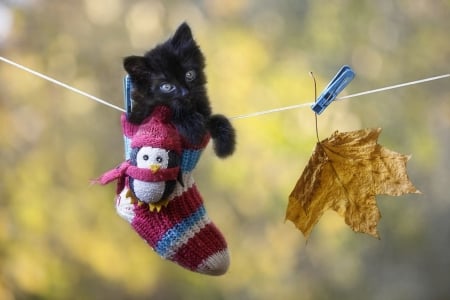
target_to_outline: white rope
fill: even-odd
[[[287,110],[295,109],[299,108],[306,107],[310,106],[314,104],[314,102],[310,102],[306,103],[299,104],[283,107],[267,110],[257,112],[230,117],[230,119],[241,119],[258,116],[282,111]]]
[[[36,76],[51,82],[79,94],[89,98],[104,105],[108,106],[117,110],[125,112],[125,109],[119,107],[99,98],[87,93],[80,90],[62,82],[43,74],[26,67],[10,60],[0,56],[0,60],[11,65],[23,70]]]
[[[403,87],[422,83],[441,79],[445,78],[450,77],[450,74],[445,74],[437,76],[423,79],[409,82],[380,88],[362,92],[340,97],[336,98],[336,101],[357,97],[370,94],[389,90]],[[315,102],[310,102],[289,106],[283,107],[267,110],[246,114],[235,116],[229,119],[241,119],[245,118],[258,116],[271,113],[300,108],[304,107],[308,107],[312,106]]]
[[[13,66],[46,80],[84,96],[102,104],[120,111],[125,112],[126,110],[85,92],[38,72],[5,58],[0,55],[0,60]],[[450,74],[445,74],[441,75],[418,80],[380,88],[353,94],[336,98],[336,102],[342,100],[385,91],[432,81],[450,77]],[[245,114],[232,117],[229,119],[241,119],[263,115],[282,111],[296,109],[305,107],[309,107],[315,103],[313,102],[304,103],[283,107]]]
[[[441,75],[418,80],[400,84],[385,87],[367,91],[353,94],[351,95],[343,96],[336,99],[337,100],[341,100],[360,96],[370,94],[384,91],[403,87],[422,83],[441,79],[445,78],[450,77],[450,74],[443,74],[445,75]]]

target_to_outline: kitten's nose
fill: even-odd
[[[189,91],[185,88],[181,87],[180,90],[181,97],[182,95],[183,97],[187,95]]]

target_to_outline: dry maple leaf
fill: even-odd
[[[376,203],[376,194],[383,194],[397,196],[408,193],[420,193],[409,180],[406,171],[406,163],[410,157],[387,149],[379,145],[377,140],[382,128],[368,129],[344,133],[335,132],[332,136],[318,143],[309,161],[290,196],[285,219],[291,220],[307,239],[313,227],[325,211],[329,209],[335,210],[355,232],[363,232],[378,238],[377,224],[381,216]]]

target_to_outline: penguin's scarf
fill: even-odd
[[[158,182],[172,180],[176,180],[180,170],[180,167],[176,167],[164,169],[160,169],[156,171],[144,168],[139,168],[135,166],[131,165],[129,161],[125,161],[120,165],[116,168],[106,172],[94,181],[103,185],[107,184],[115,180],[118,180],[117,185],[117,190],[122,191],[125,186],[125,180],[126,176],[139,180],[147,182]]]

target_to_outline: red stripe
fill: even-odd
[[[155,211],[151,212],[148,208],[148,205],[136,206],[134,212],[135,212],[135,216],[131,224],[135,230],[151,247],[155,247],[158,242],[167,231],[199,209],[203,202],[195,184],[193,186],[179,196],[174,198],[167,206],[161,208],[160,212]]]
[[[199,265],[206,259],[212,255],[227,248],[227,244],[223,236],[216,226],[212,223],[210,223],[205,227],[178,250],[175,256],[169,259],[184,267],[194,271],[196,271]]]

